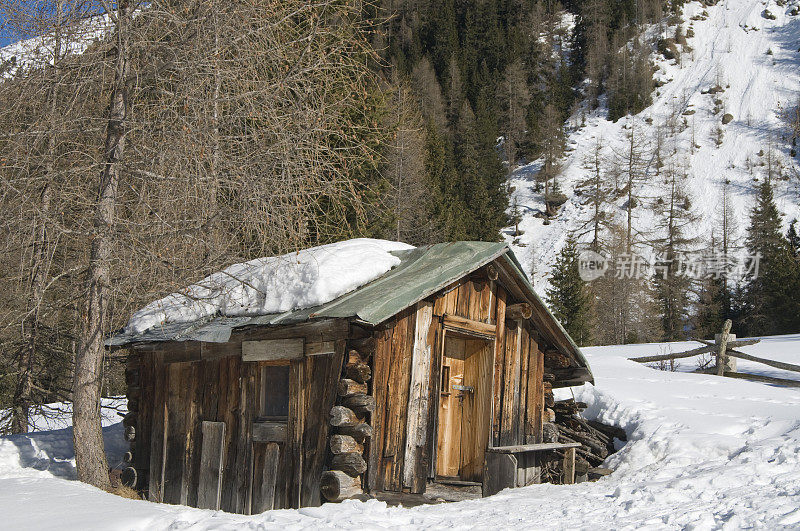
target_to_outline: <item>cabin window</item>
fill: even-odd
[[[285,420],[288,418],[289,402],[289,371],[290,367],[287,363],[286,365],[271,365],[263,368],[262,377],[262,400],[261,415],[264,419],[271,420]]]

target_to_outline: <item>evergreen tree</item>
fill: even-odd
[[[746,245],[751,257],[760,256],[758,272],[749,272],[745,289],[746,305],[744,319],[745,329],[749,335],[761,335],[792,332],[800,329],[800,306],[797,295],[800,284],[800,276],[797,262],[793,257],[789,242],[782,235],[781,216],[774,202],[773,190],[769,179],[764,179],[759,187],[756,203],[751,215],[746,241]]]
[[[580,346],[587,345],[592,339],[592,295],[588,285],[579,275],[578,250],[576,241],[570,236],[558,256],[550,280],[551,287],[547,290],[547,299],[549,307],[553,314],[561,323],[569,334]]]

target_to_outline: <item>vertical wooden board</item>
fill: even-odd
[[[458,287],[458,296],[457,307],[455,313],[456,315],[467,318],[471,318],[471,302],[473,290],[471,281],[465,281]]]
[[[493,355],[493,368],[492,399],[491,403],[492,415],[492,445],[499,445],[502,413],[503,369],[505,361],[505,342],[506,334],[505,321],[506,295],[504,290],[495,284],[497,292],[496,311],[496,317],[497,329]]]
[[[373,435],[368,443],[368,463],[367,482],[369,490],[374,493],[383,489],[383,476],[381,472],[382,467],[383,449],[387,424],[388,386],[388,380],[391,351],[391,339],[393,332],[393,320],[386,329],[376,333],[376,346],[372,361],[373,376],[372,381],[372,393],[376,400],[376,408],[372,416]]]
[[[403,485],[411,489],[411,493],[421,493],[424,489],[426,476],[423,472],[423,478],[420,482],[419,475],[420,471],[425,469],[420,464],[427,439],[427,426],[429,407],[430,368],[432,357],[431,329],[433,304],[423,301],[416,305],[414,335],[412,344],[411,367],[407,412],[406,438],[403,473]]]
[[[149,475],[149,500],[156,502],[161,502],[165,499],[163,494],[166,434],[168,419],[166,398],[169,385],[169,374],[166,365],[161,362],[159,355],[154,354],[153,363],[155,387],[152,401],[153,407],[153,414],[151,424],[151,437]]]
[[[519,326],[506,327],[505,342],[505,358],[503,370],[503,389],[500,432],[500,440],[499,444],[502,446],[514,444],[514,431],[515,395],[518,395],[519,346]]]
[[[516,486],[517,474],[517,459],[513,454],[495,453],[487,453],[486,458],[486,464],[484,470],[482,490],[482,496],[489,496],[497,493],[506,488],[512,488]]]
[[[225,425],[220,422],[202,421],[201,426],[202,436],[200,456],[201,454],[196,501],[196,507],[203,509],[213,509],[218,510],[220,506],[223,457],[224,453]]]
[[[491,410],[492,378],[493,368],[492,364],[493,354],[493,346],[491,342],[482,342],[481,350],[476,355],[480,357],[476,360],[478,364],[478,381],[475,394],[475,403],[477,410],[475,414],[476,424],[475,446],[473,452],[475,463],[472,473],[475,480],[479,482],[485,461],[485,452],[490,440],[491,426]]]
[[[491,282],[474,282],[477,293],[475,298],[477,303],[477,314],[474,319],[482,322],[491,323],[492,319],[491,311],[492,307],[492,286]]]
[[[496,281],[491,280],[487,284],[488,289],[489,307],[489,318],[488,322],[493,324],[497,324],[497,297],[498,287]]]
[[[459,460],[459,477],[464,480],[471,481],[476,481],[474,473],[478,435],[477,431],[479,422],[477,418],[478,410],[476,392],[461,391],[460,393],[463,397],[461,401],[461,448]],[[470,387],[476,390],[479,385],[479,353],[476,348],[480,343],[467,339],[464,343],[463,379],[462,385]],[[479,473],[483,471],[481,466]]]
[[[139,475],[137,488],[143,488],[147,485],[142,474],[150,469],[150,458],[152,421],[156,406],[155,401],[155,383],[156,375],[154,358],[155,354],[148,352],[140,352],[140,390],[136,429],[136,439],[134,445],[134,467]]]
[[[442,302],[441,315],[453,315],[457,313],[458,299],[460,283],[454,283],[446,289],[444,295],[441,296]]]
[[[220,404],[219,415],[226,424],[225,442],[226,446],[222,488],[221,509],[227,512],[236,512],[236,472],[237,455],[239,451],[238,442],[238,435],[240,428],[240,417],[237,413],[240,407],[241,383],[241,359],[237,357],[231,357],[224,360],[225,369],[220,371]],[[224,404],[221,396],[224,395]]]
[[[434,300],[434,306],[433,311],[434,315],[440,317],[446,313],[448,313],[448,295],[452,290],[457,289],[458,285],[458,281],[442,289]],[[450,310],[449,313],[453,313]]]
[[[563,467],[563,484],[574,484],[575,480],[575,466],[576,448],[568,448],[564,450]]]
[[[255,396],[256,374],[260,372],[257,362],[242,362],[240,365],[241,379],[238,415],[238,430],[235,444],[237,445],[237,457],[234,471],[235,491],[234,495],[235,503],[235,512],[241,514],[250,514],[251,507],[252,465],[252,439],[251,435],[252,425],[256,415],[256,407],[259,402]]]
[[[186,499],[186,504],[193,507],[197,506],[197,497],[199,478],[199,472],[201,464],[201,448],[203,411],[202,407],[204,391],[203,386],[203,374],[204,362],[194,362],[184,371],[188,390],[188,394],[186,410],[187,420],[187,435],[185,455],[183,488],[185,492],[181,497]]]
[[[439,320],[434,320],[431,326],[430,334],[433,335],[433,354],[431,366],[429,394],[429,406],[427,437],[424,453],[425,464],[429,478],[435,478],[436,472],[437,449],[436,451],[438,427],[441,378],[441,369],[445,336],[445,331]]]
[[[279,464],[281,460],[280,455],[280,448],[278,444],[273,442],[267,443],[261,443],[255,442],[253,446],[253,483],[252,514],[258,514],[270,510],[280,508],[280,496],[278,490]]]
[[[167,364],[167,369],[169,373],[169,386],[167,392],[167,420],[163,490],[164,502],[174,504],[186,504],[185,473],[185,464],[186,448],[188,432],[187,405],[189,394],[189,386],[184,379],[189,362]]]
[[[221,390],[218,386],[219,384],[221,360],[216,359],[203,362],[202,377],[202,389],[203,393],[202,408],[202,416],[203,420],[212,421],[217,421],[218,417],[218,409]]]
[[[412,307],[399,314],[399,319],[393,335],[393,343],[391,372],[389,382],[390,410],[389,417],[390,421],[386,447],[384,456],[389,458],[384,465],[388,480],[387,490],[400,490],[402,486],[403,460],[405,448],[406,425],[407,419],[407,404],[411,373],[411,362],[414,332],[415,328],[415,309]]]
[[[386,410],[384,436],[382,451],[381,473],[383,477],[383,489],[388,490],[396,490],[400,487],[392,481],[392,465],[397,456],[398,450],[398,433],[401,411],[401,407],[398,401],[398,397],[400,378],[400,373],[402,365],[402,355],[404,343],[407,332],[407,321],[401,313],[395,318],[389,350],[388,365]]]
[[[301,484],[304,464],[302,458],[303,433],[305,428],[304,407],[304,391],[306,383],[304,376],[304,365],[302,360],[292,360],[290,367],[290,388],[289,410],[286,449],[287,472],[286,477],[286,502],[289,508],[299,508],[301,497]]]
[[[520,335],[520,371],[518,380],[519,384],[519,392],[518,396],[515,400],[517,407],[515,418],[514,435],[515,444],[525,444],[525,430],[527,411],[527,392],[529,365],[530,341],[530,335],[528,331],[527,325],[523,324]]]
[[[327,452],[327,444],[329,432],[329,411],[335,404],[337,384],[343,368],[346,345],[345,340],[336,340],[334,354],[307,357],[305,361],[306,387],[307,396],[304,401],[306,422],[303,438],[303,465],[301,487],[301,506],[317,506],[321,504],[320,493],[320,481]]]
[[[542,442],[541,436],[544,401],[543,373],[544,365],[544,358],[543,353],[539,350],[536,341],[530,340],[529,353],[530,358],[527,391],[527,403],[525,435],[525,444],[533,444]]]

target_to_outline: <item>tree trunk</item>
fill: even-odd
[[[113,238],[114,215],[119,184],[119,164],[124,150],[126,130],[127,97],[126,82],[128,70],[126,33],[129,2],[119,2],[116,17],[116,38],[117,42],[114,84],[110,101],[105,146],[105,164],[101,175],[94,222],[95,230],[92,238],[85,306],[75,363],[73,391],[73,438],[78,479],[103,489],[110,489],[107,460],[105,455],[100,417],[101,373],[104,350],[103,335],[107,306]]]

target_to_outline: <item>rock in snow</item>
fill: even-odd
[[[153,327],[168,323],[189,322],[218,315],[229,316],[264,315],[311,307],[326,303],[379,277],[400,263],[400,259],[390,252],[414,248],[401,242],[361,238],[311,248],[279,256],[261,258],[233,265],[222,271],[211,275],[179,292],[171,294],[144,307],[133,315],[126,328],[126,332],[141,333]]]

